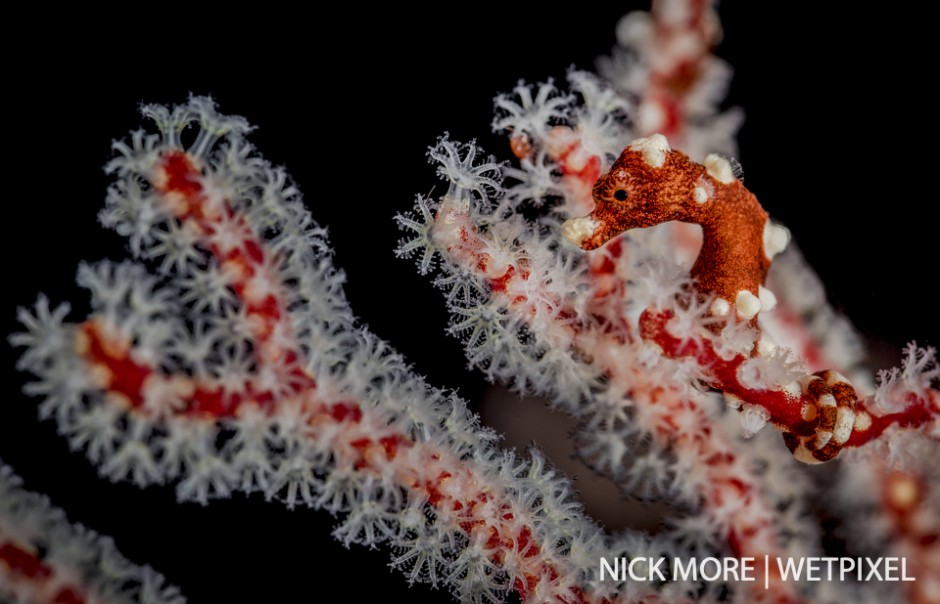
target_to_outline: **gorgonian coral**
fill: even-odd
[[[830,474],[838,489],[818,487],[764,422],[787,425],[755,392],[783,390],[810,372],[838,368],[862,392],[866,382],[850,329],[830,329],[834,314],[794,248],[776,258],[767,285],[781,303],[758,327],[777,343],[753,355],[759,329],[748,316],[714,312],[718,298],[699,297],[688,271],[695,254],[695,233],[675,226],[620,237],[588,255],[563,240],[562,221],[591,211],[591,188],[630,143],[659,131],[698,162],[713,152],[733,154],[738,111],[716,112],[727,68],[709,53],[719,29],[707,3],[657,4],[652,16],[633,14],[617,28],[621,46],[596,75],[572,69],[565,84],[520,85],[497,99],[495,126],[516,158],[507,163],[490,159],[478,145],[444,137],[429,152],[445,188],[418,197],[415,213],[398,218],[407,231],[399,253],[417,256],[421,273],[437,269],[453,319],[449,330],[463,339],[469,361],[494,380],[545,395],[578,419],[578,455],[630,497],[670,502],[668,528],[652,537],[634,529],[608,535],[583,514],[571,487],[541,456],[501,451],[459,398],[426,384],[390,347],[354,320],[324,232],[301,204],[299,188],[319,197],[262,158],[249,142],[247,121],[221,114],[207,98],[193,97],[183,106],[145,106],[151,126],[118,143],[109,171],[114,180],[101,221],[128,239],[133,262],[83,264],[78,282],[91,292],[91,312],[72,315],[45,300],[20,316],[27,329],[13,340],[25,348],[19,363],[38,378],[30,388],[73,446],[85,451],[106,477],[143,484],[172,483],[181,499],[205,502],[240,490],[330,510],[342,520],[334,533],[343,543],[390,544],[394,563],[411,580],[446,586],[464,600],[497,600],[514,591],[527,601],[827,599],[830,591],[880,598],[884,591],[852,585],[805,585],[774,576],[770,588],[698,580],[654,583],[598,581],[598,558],[712,555],[790,555],[825,552],[818,515],[839,517],[843,552],[918,551],[919,576],[928,578],[935,562],[936,478],[924,460],[937,448],[930,415],[889,429]],[[930,411],[935,370],[926,351],[913,349],[902,369],[885,375],[870,407],[882,417],[916,404]],[[392,159],[386,132],[368,154],[347,161],[366,167],[362,181],[348,182],[333,197],[343,204],[386,197],[376,166]],[[822,402],[812,403],[811,431],[798,434],[813,451],[853,442],[834,435],[840,410],[828,426]],[[733,162],[713,162],[722,178],[736,178]],[[715,375],[724,361],[740,391]],[[374,298],[405,292],[372,288]],[[913,594],[930,594],[926,578]],[[711,387],[725,391],[736,412]],[[815,434],[829,426],[829,441]]]

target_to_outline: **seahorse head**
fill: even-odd
[[[666,138],[658,133],[649,137],[635,140],[622,153],[607,173],[595,182],[592,193],[595,207],[589,216],[569,220],[564,224],[563,233],[568,240],[588,250],[596,248],[628,229],[649,227],[672,220],[689,220],[696,209],[695,196],[710,195],[708,179],[701,179],[704,167],[691,161],[683,153],[671,150]],[[699,182],[705,186],[696,191]]]

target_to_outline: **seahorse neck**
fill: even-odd
[[[703,246],[692,270],[692,276],[696,278],[701,291],[711,293],[730,300],[741,290],[755,292],[762,283],[768,263],[764,258],[762,247],[762,233],[767,217],[754,196],[738,183],[720,188],[696,218],[703,230]],[[757,275],[759,279],[744,279],[741,275]]]

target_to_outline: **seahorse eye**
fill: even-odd
[[[626,190],[622,189],[618,189],[614,194],[614,198],[619,201],[621,201],[621,202],[626,200],[628,196],[628,192]]]

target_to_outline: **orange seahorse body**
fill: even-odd
[[[717,155],[709,155],[703,164],[695,163],[683,153],[670,148],[664,136],[658,134],[635,141],[626,148],[608,172],[597,180],[593,188],[594,209],[589,216],[568,220],[562,229],[566,238],[585,249],[594,249],[628,229],[650,227],[667,221],[679,221],[698,224],[703,228],[703,247],[691,271],[700,293],[715,295],[711,308],[713,314],[726,316],[733,306],[739,318],[753,321],[759,311],[772,309],[776,302],[774,295],[762,286],[773,257],[785,247],[789,239],[787,230],[771,222],[753,194],[736,177],[729,161]]]

